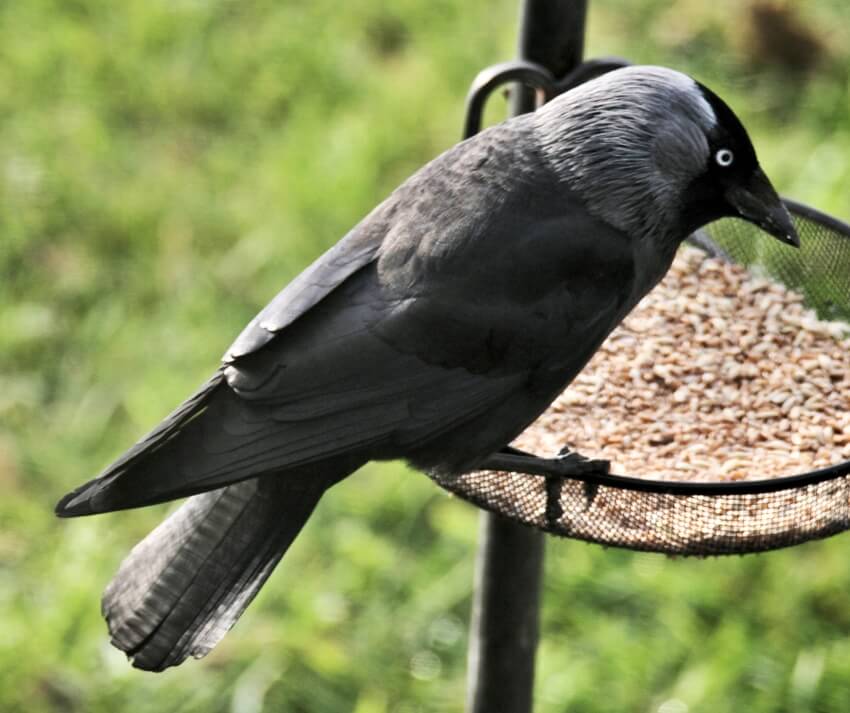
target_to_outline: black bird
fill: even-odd
[[[455,146],[414,174],[342,239],[287,286],[242,332],[211,379],[147,436],[100,475],[61,499],[56,512],[64,517],[101,513],[193,496],[129,553],[103,597],[103,609],[114,643],[142,669],[159,670],[207,653],[235,622],[276,565],[327,489],[371,460],[404,459],[420,470],[457,474],[481,468],[534,470],[541,460],[507,447],[576,376],[612,329],[665,274],[682,239],[705,223],[726,216],[744,217],[790,245],[799,245],[790,217],[760,167],[744,127],[721,99],[686,75],[654,66],[618,70],[570,91],[534,113],[511,119]],[[560,462],[563,472],[605,465],[571,456]]]

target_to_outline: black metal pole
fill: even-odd
[[[468,661],[468,690],[467,709],[469,713],[529,713],[532,709],[535,656],[539,633],[538,619],[540,587],[544,549],[542,533],[490,513],[483,513],[480,522],[480,542],[476,562],[475,587]]]
[[[544,551],[543,534],[493,514],[484,513],[481,520],[479,549],[476,562],[475,587],[469,648],[467,713],[530,713],[532,708],[535,656],[539,635],[539,610]],[[519,57],[542,64],[557,77],[564,76],[582,61],[587,0],[523,0],[519,47]],[[518,87],[512,94],[511,113],[515,115],[534,110],[534,91]]]

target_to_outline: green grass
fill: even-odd
[[[409,713],[463,709],[466,637],[477,513],[440,492],[424,477],[395,464],[369,468],[332,491],[247,615],[208,658],[159,675],[137,672],[110,646],[98,611],[100,593],[124,554],[167,512],[166,506],[72,522],[54,520],[51,507],[62,493],[92,475],[152,426],[209,374],[240,327],[295,274],[346,231],[409,173],[458,139],[467,85],[479,68],[514,55],[515,1],[297,2],[32,0],[0,4],[0,627],[0,711],[45,711]],[[845,536],[783,552],[739,559],[677,560],[549,540],[536,710],[603,713],[695,711],[715,713],[845,713],[850,699],[850,577]],[[725,95],[751,128],[764,165],[784,193],[850,218],[850,76],[847,71],[850,10],[844,0],[817,0],[800,9],[829,47],[819,75],[806,80],[779,66],[755,66],[746,41],[746,1],[594,0],[588,51],[683,67]]]

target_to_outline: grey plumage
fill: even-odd
[[[104,610],[114,642],[141,667],[157,670],[209,651],[245,608],[302,526],[325,490],[369,460],[402,458],[421,469],[453,474],[484,466],[540,414],[581,369],[608,334],[669,268],[678,243],[700,224],[736,210],[726,199],[728,185],[761,198],[773,232],[791,243],[795,238],[770,186],[752,183],[758,165],[747,138],[728,109],[685,75],[658,68],[622,69],[568,93],[534,114],[512,119],[450,149],[411,177],[346,236],[289,285],[246,328],[225,355],[221,370],[161,425],[101,475],[63,498],[56,512],[70,517],[134,507],[195,495],[130,554],[104,596]],[[738,174],[714,175],[710,157],[716,141],[731,141],[741,158]]]
[[[577,189],[587,207],[630,236],[655,241],[668,238],[666,234],[677,228],[675,217],[682,193],[705,167],[709,156],[707,134],[718,121],[706,98],[694,93],[695,82],[684,75],[653,67],[643,67],[636,71],[623,73],[619,91],[611,92],[604,82],[590,82],[575,89],[575,101],[550,103],[537,112],[538,135],[544,154],[558,175]],[[603,122],[596,120],[601,114],[610,118]],[[640,184],[636,187],[635,176],[640,176]]]

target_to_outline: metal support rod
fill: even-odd
[[[476,565],[474,597],[468,659],[468,713],[530,713],[532,709],[535,657],[539,634],[539,611],[544,552],[543,534],[493,514],[482,513],[479,548]],[[582,61],[587,0],[523,0],[519,47],[520,59],[531,60],[549,69],[556,78],[563,77]],[[534,110],[535,95],[533,90],[518,86],[512,94],[511,113],[516,115]]]
[[[468,661],[468,690],[467,709],[469,713],[529,713],[532,709],[535,656],[539,634],[539,599],[544,550],[543,534],[494,514],[482,513],[480,521],[480,542],[476,562],[475,587]]]

